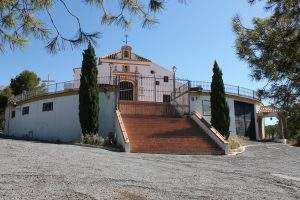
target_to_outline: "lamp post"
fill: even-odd
[[[176,82],[176,72],[177,68],[174,66],[172,67],[173,75],[173,99],[175,99],[176,85],[175,86]]]
[[[154,70],[153,74],[154,82],[154,102],[156,102],[156,73]]]
[[[113,63],[109,63],[110,71],[110,72],[109,84],[111,84],[112,74],[112,67]]]

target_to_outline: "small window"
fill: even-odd
[[[169,77],[168,76],[164,76],[163,80],[164,78],[164,82],[169,82]]]
[[[129,58],[129,51],[125,50],[123,56],[125,58]]]
[[[129,72],[130,70],[129,71],[129,66],[125,65],[123,67],[123,72]]]
[[[23,107],[22,110],[22,115],[26,115],[29,114],[29,106],[25,106],[27,107]]]
[[[211,104],[209,100],[203,100],[202,103],[202,108],[204,117],[205,116],[210,116],[211,114]]]
[[[163,95],[163,102],[170,102],[170,98],[171,100],[170,96],[171,95]]]
[[[53,109],[53,102],[46,102],[48,103],[43,103],[43,107],[42,110],[43,112],[48,111],[52,111]]]
[[[13,111],[11,113],[11,118],[15,118],[15,113],[17,112]]]
[[[155,73],[154,70],[151,70],[150,73],[153,74]]]
[[[158,85],[161,83],[158,81],[155,82],[157,86]]]

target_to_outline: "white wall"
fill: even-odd
[[[190,103],[191,107],[191,111],[196,111],[200,113],[204,118],[206,120],[209,122],[211,121],[211,115],[203,115],[203,112],[202,101],[205,100],[210,101],[210,96],[208,95],[191,95],[191,98],[194,98],[194,101],[191,100]],[[229,109],[230,121],[230,125],[229,129],[232,135],[235,135],[236,133],[235,117],[234,104],[234,99],[230,98],[227,97],[226,99]]]
[[[52,141],[71,142],[80,139],[81,129],[79,119],[79,99],[78,95],[71,95],[67,96],[64,96],[40,100],[24,104],[14,107],[9,106],[6,110],[5,134],[17,137],[28,137],[34,139]],[[115,99],[114,92],[108,92],[106,93],[100,92],[100,128],[99,132],[106,136],[110,132],[114,132],[113,120],[115,104],[114,97]],[[53,102],[53,111],[49,111],[43,112],[42,109],[43,103],[47,102]],[[29,105],[29,115],[22,115],[22,108]],[[15,118],[11,118],[11,111],[16,110]]]
[[[151,62],[147,62],[143,65],[139,64],[140,65],[134,64],[134,60],[132,64],[128,64],[129,68],[129,74],[133,74],[134,72],[138,72],[138,76],[145,77],[142,79],[138,78],[137,83],[137,95],[138,101],[155,101],[155,89],[156,91],[156,102],[163,102],[163,94],[170,95],[173,90],[173,81],[170,79],[173,79],[173,72],[162,67],[156,64]],[[110,67],[109,63],[104,62],[100,65],[97,66],[98,70],[98,77],[103,77],[99,81],[99,83],[103,83],[108,84],[110,75],[114,72],[122,72],[123,68],[123,64],[119,64],[117,59],[116,63],[112,62],[112,72],[110,71]],[[81,72],[81,68],[74,68],[74,80],[80,79]],[[163,77],[168,75],[169,79],[169,82],[164,82]],[[159,81],[159,85],[155,85],[155,80]],[[151,71],[155,71],[155,75],[150,73]],[[127,82],[131,80],[126,79]],[[75,87],[79,87],[79,83],[78,85]],[[154,75],[156,78],[154,80]],[[131,77],[134,79],[134,76]]]
[[[103,137],[107,137],[110,132],[114,133],[115,132],[114,121],[116,106],[116,97],[115,92],[109,92],[103,93],[105,92],[100,92],[99,97],[100,101],[99,112],[99,123],[100,127],[98,128],[100,129],[99,132]]]
[[[6,120],[7,126],[6,134],[13,136],[20,137],[28,137],[41,140],[53,141],[60,140],[58,141],[68,142],[73,141],[80,138],[81,131],[78,114],[78,95],[71,95],[69,96],[65,96],[47,99],[40,100],[24,104],[14,107],[9,107],[10,111],[10,117]],[[43,103],[47,102],[53,102],[53,111],[42,112]],[[29,115],[22,115],[22,108],[29,105]],[[15,118],[11,118],[11,113],[14,109],[16,113]]]
[[[105,56],[100,58],[100,61],[97,67],[98,69],[98,77],[103,77],[97,81],[108,85],[110,76],[116,74],[124,74],[123,70],[123,66],[128,66],[129,68],[127,75],[132,75],[137,74],[137,76],[145,77],[149,77],[142,80],[140,78],[137,82],[137,85],[135,85],[135,92],[137,92],[137,101],[152,101],[163,102],[163,95],[170,95],[173,90],[173,83],[171,79],[173,79],[173,73],[172,71],[161,66],[148,60],[141,60],[140,56],[136,55],[130,47],[125,45],[119,51],[112,54],[114,58],[112,58]],[[74,80],[79,80],[81,75],[81,68],[74,68]],[[130,58],[123,58],[122,53],[122,49],[131,51]],[[164,82],[163,79],[158,79],[165,76],[169,76],[169,82]],[[159,85],[155,86],[155,80],[151,78],[155,76],[160,83]],[[134,77],[131,78],[134,80],[130,80],[130,76],[128,81],[135,82]],[[155,75],[150,72],[154,70]],[[75,87],[79,87],[78,83]]]

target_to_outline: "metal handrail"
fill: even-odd
[[[256,91],[243,87],[233,85],[225,84],[224,85],[225,93],[239,96],[244,97],[256,99],[258,100],[259,98]],[[202,91],[209,92],[211,91],[211,82],[199,81],[191,81],[191,87],[194,88],[198,87],[201,88]]]
[[[39,86],[38,88],[32,91],[28,92],[23,92],[22,94],[10,97],[9,100],[11,102],[17,102],[22,101],[38,96],[48,94],[53,94],[66,91],[73,90],[78,90],[80,84],[80,80],[73,80],[71,81],[61,82],[53,84]],[[183,90],[187,89],[187,84],[186,86],[187,82],[189,89],[197,87],[201,88],[201,91],[205,91],[210,92],[210,82],[198,81],[190,81],[183,79],[176,79],[176,83],[179,83],[179,87],[176,88],[175,94],[174,91],[168,91],[173,93],[173,95],[179,94],[180,95],[182,91],[179,89],[183,88]],[[227,94],[231,94],[248,98],[259,99],[255,91],[243,87],[225,84],[225,91]],[[119,76],[106,76],[102,77],[98,77],[98,84],[118,85],[120,81]],[[157,77],[145,77],[136,75],[137,78],[153,78],[160,79]]]

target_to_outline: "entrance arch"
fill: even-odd
[[[132,82],[127,81],[123,81],[119,83],[119,88],[120,90],[119,95],[119,99],[122,100],[128,100],[133,101],[134,91],[134,86]]]

